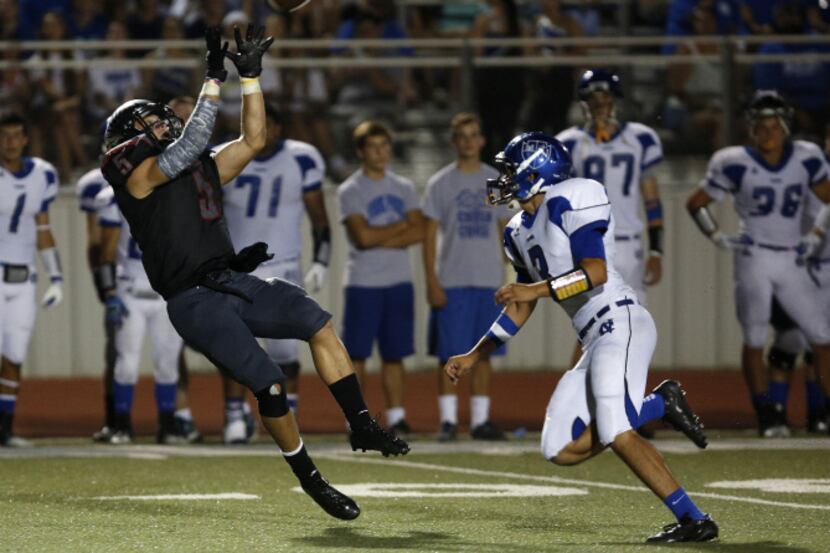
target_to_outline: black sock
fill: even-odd
[[[105,425],[111,429],[115,427],[115,407],[114,394],[110,393],[105,394]]]
[[[335,399],[339,405],[352,428],[361,428],[368,424],[370,417],[356,375],[353,373],[337,381],[329,386],[331,392]]]
[[[299,450],[290,455],[285,453],[283,453],[284,458],[289,465],[296,476],[301,483],[307,481],[318,470],[308,454],[304,445],[301,441]]]

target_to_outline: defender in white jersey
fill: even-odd
[[[506,285],[496,293],[496,301],[506,306],[489,331],[469,353],[450,358],[444,369],[454,382],[481,358],[515,335],[531,316],[538,299],[551,297],[562,306],[571,318],[584,352],[576,366],[562,377],[548,405],[540,447],[545,458],[559,465],[575,465],[610,447],[677,517],[677,522],[647,540],[654,542],[710,540],[718,536],[718,527],[710,517],[702,513],[674,479],[657,450],[633,430],[647,421],[662,418],[682,431],[700,447],[707,446],[699,421],[686,403],[678,383],[666,380],[644,399],[647,371],[656,342],[656,330],[652,318],[614,268],[614,222],[606,189],[598,181],[571,177],[570,155],[560,142],[540,132],[517,135],[494,160],[501,176],[488,182],[491,203],[503,203],[517,198],[523,211],[512,218],[505,232],[505,250],[517,269],[518,283]]]
[[[95,199],[99,204],[98,217],[101,228],[101,264],[115,268],[115,287],[103,290],[106,312],[106,322],[115,329],[114,339],[115,357],[113,384],[114,422],[109,443],[118,445],[130,443],[132,434],[131,415],[134,391],[139,375],[139,367],[145,334],[149,333],[155,370],[155,396],[158,412],[158,425],[157,442],[167,444],[180,443],[184,440],[177,430],[175,420],[176,395],[179,372],[178,362],[183,342],[170,321],[164,299],[152,289],[141,260],[141,251],[129,231],[115,201],[113,190],[108,184]]]
[[[114,272],[107,271],[101,261],[101,233],[97,212],[103,207],[96,197],[108,185],[100,169],[96,168],[84,174],[76,183],[76,194],[80,209],[85,216],[87,245],[86,250],[88,266],[92,275],[99,301],[105,302],[104,289],[115,288]],[[104,381],[104,394],[105,422],[101,429],[93,434],[93,440],[97,442],[108,443],[112,436],[115,425],[113,393],[112,389],[113,373],[115,363],[114,326],[105,322]]]
[[[36,292],[35,251],[38,251],[51,283],[42,302],[44,308],[52,307],[62,301],[62,274],[58,254],[50,228],[48,209],[57,194],[59,184],[55,167],[40,158],[23,157],[28,141],[26,120],[14,113],[0,117],[0,273],[0,380],[0,446],[26,446],[29,442],[13,434],[13,423],[17,396],[20,388],[21,370],[36,317]]]
[[[322,157],[315,147],[303,142],[281,138],[283,123],[280,113],[273,107],[266,105],[267,147],[243,169],[242,173],[224,188],[224,211],[233,245],[238,249],[255,242],[266,242],[274,257],[257,268],[252,274],[263,279],[280,278],[301,286],[301,252],[302,248],[301,225],[303,212],[307,213],[311,223],[314,246],[313,262],[304,280],[307,289],[318,293],[324,284],[330,252],[330,231],[322,190],[325,167]],[[296,412],[298,397],[298,376],[300,371],[297,340],[265,339],[265,349],[271,359],[281,367],[286,376],[287,401],[291,409]],[[240,414],[247,404],[243,401],[244,387],[226,378],[226,416],[225,441],[233,444],[247,440]]]
[[[742,360],[743,369],[758,417],[759,434],[772,438],[781,435],[781,427],[786,425],[782,407],[770,397],[767,371],[763,358],[763,349],[766,345],[773,296],[804,332],[813,350],[816,366],[825,394],[830,393],[830,323],[820,301],[820,289],[806,268],[822,241],[830,216],[830,186],[828,166],[821,150],[814,144],[788,138],[792,109],[776,91],[760,90],[754,96],[747,111],[752,147],[727,147],[715,153],[710,161],[706,176],[687,202],[687,208],[702,231],[720,247],[735,249],[734,274],[737,315],[743,329],[744,341]],[[706,206],[712,202],[721,200],[731,194],[741,222],[740,234],[734,237],[721,233]],[[823,202],[810,231],[802,235],[801,221],[806,198],[810,190]]]
[[[644,304],[646,296],[645,286],[658,283],[662,275],[663,235],[663,212],[653,168],[663,160],[661,141],[655,131],[649,127],[638,122],[621,122],[616,119],[615,98],[622,98],[622,86],[618,76],[606,70],[596,69],[586,71],[581,78],[577,90],[586,121],[583,127],[571,127],[555,136],[570,151],[575,176],[596,180],[605,186],[611,203],[615,226],[616,251],[614,262],[623,279],[636,291],[639,301]],[[640,215],[641,203],[645,206],[649,242],[648,253],[645,257],[640,237],[645,226]]]

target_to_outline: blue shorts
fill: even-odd
[[[377,337],[381,359],[388,361],[396,361],[414,353],[414,292],[411,282],[387,287],[366,287],[346,286],[345,291],[345,302],[342,339],[351,359],[362,360],[371,356],[374,341]]]
[[[438,357],[443,364],[452,356],[468,352],[488,330],[504,308],[494,303],[496,289],[482,288],[446,288],[447,305],[440,309],[433,309],[430,316],[429,335],[429,354]],[[507,347],[501,346],[491,355],[504,355]]]

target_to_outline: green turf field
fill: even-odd
[[[82,441],[48,441],[26,450],[0,449],[0,552],[254,551],[327,552],[346,551],[529,552],[552,551],[577,552],[681,551],[770,552],[830,552],[830,438],[765,441],[735,434],[714,439],[710,449],[700,453],[684,440],[656,440],[676,475],[704,511],[710,512],[721,526],[721,540],[711,544],[646,546],[641,542],[673,517],[609,452],[579,467],[561,468],[542,461],[535,436],[494,447],[466,441],[446,446],[415,439],[412,453],[401,459],[384,459],[378,454],[352,454],[341,437],[310,438],[309,449],[323,473],[337,486],[352,493],[364,511],[355,522],[341,522],[329,517],[296,488],[294,476],[272,447],[264,445],[230,448],[217,445],[165,447],[148,444],[124,447],[91,446]],[[205,499],[201,494],[236,494]]]

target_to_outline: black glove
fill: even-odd
[[[235,39],[237,47],[237,52],[224,54],[234,63],[240,77],[253,78],[257,77],[261,74],[262,68],[262,58],[264,54],[273,42],[273,37],[264,38],[265,27],[259,27],[255,33],[253,25],[249,24],[247,28],[245,41],[243,41],[238,27],[234,28]]]
[[[229,44],[226,42],[222,46],[221,41],[222,34],[221,27],[208,27],[205,34],[207,49],[206,59],[207,65],[206,77],[224,82],[226,80],[228,73],[224,68],[224,61],[227,54]]]
[[[249,273],[253,271],[262,263],[273,258],[275,254],[267,254],[268,245],[264,242],[257,242],[255,244],[245,247],[230,260],[229,267],[233,270],[239,272]]]

